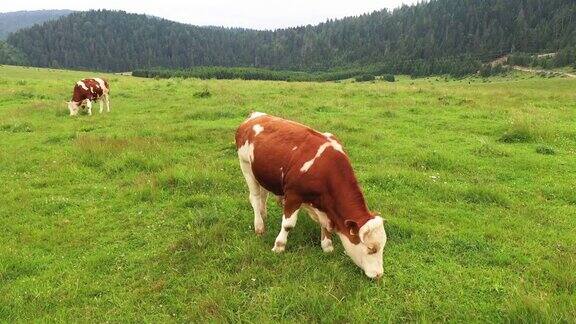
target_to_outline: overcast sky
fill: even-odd
[[[157,1],[135,0],[106,0],[90,1],[68,0],[0,0],[0,12],[6,12],[24,10],[57,9],[87,10],[92,9],[109,9],[124,10],[129,12],[150,14],[175,21],[197,25],[207,25],[269,29],[319,23],[325,21],[329,18],[338,18],[360,14],[386,8],[392,9],[405,4],[415,4],[418,0],[280,0],[203,0],[199,1],[187,0],[161,0]]]

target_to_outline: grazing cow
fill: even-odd
[[[93,78],[91,79],[85,79],[77,82],[74,87],[72,99],[68,104],[69,111],[71,116],[77,115],[80,107],[85,105],[88,109],[88,114],[91,115],[92,101],[99,101],[101,114],[103,111],[103,104],[102,99],[106,102],[107,112],[110,112],[109,93],[109,85],[106,79],[98,78]]]
[[[264,221],[267,215],[266,204],[268,192],[278,196],[283,206],[283,214],[281,230],[276,239],[272,251],[279,253],[284,251],[288,235],[296,224],[299,208],[304,208],[313,220],[319,223],[321,230],[321,246],[324,252],[333,252],[331,235],[334,231],[338,235],[348,255],[371,278],[380,278],[383,273],[383,250],[387,240],[382,218],[369,211],[348,157],[343,150],[341,143],[331,133],[321,133],[298,123],[261,113],[255,112],[238,127],[235,138],[241,168],[250,191],[249,199],[254,211],[254,231],[259,235],[265,231]]]

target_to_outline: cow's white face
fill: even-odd
[[[74,116],[78,114],[79,108],[79,104],[73,101],[69,101],[68,103],[67,101],[68,108],[70,112],[70,116]]]
[[[361,241],[357,244],[352,243],[347,236],[341,233],[338,233],[347,254],[365,273],[369,278],[378,278],[382,276],[383,272],[383,250],[387,240],[386,233],[384,227],[384,221],[380,216],[376,216],[361,227],[357,233]]]

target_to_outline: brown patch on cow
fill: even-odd
[[[73,91],[72,101],[80,104],[85,102],[86,99],[91,101],[98,100],[104,95],[104,91],[101,87],[99,83],[94,79],[84,79],[80,82],[83,82],[87,89],[85,89],[77,83],[75,85]],[[106,88],[109,90],[109,85],[106,80],[101,78],[104,82]]]
[[[281,242],[277,241],[276,243],[275,241],[275,247],[279,248],[283,248],[287,245],[286,244],[285,242]]]

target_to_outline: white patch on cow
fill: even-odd
[[[261,133],[264,129],[264,127],[259,124],[257,124],[253,126],[253,129],[255,133],[255,136],[259,135],[259,133]]]
[[[356,264],[363,269],[366,275],[371,278],[379,278],[383,273],[383,250],[387,240],[382,218],[378,216],[376,216],[361,227],[359,231],[359,235],[361,242],[358,244],[353,244],[345,234],[338,233],[347,254],[353,261]]]
[[[238,155],[241,160],[246,162],[251,163],[254,161],[254,144],[249,142],[250,141],[246,140],[245,144],[241,146],[238,150]]]
[[[298,149],[298,146],[294,146],[292,149],[292,151],[294,151]]]
[[[90,87],[90,92],[93,93],[94,93],[94,91],[92,87]]]
[[[83,89],[87,91],[88,91],[88,88],[83,81],[78,81],[77,84],[79,86]]]
[[[324,135],[324,136],[328,138],[333,137],[333,134],[328,132],[326,132],[322,134]]]
[[[339,143],[335,140],[327,137],[328,141],[320,146],[315,156],[310,160],[304,163],[300,170],[303,173],[307,172],[312,166],[317,158],[319,158],[328,147],[331,147],[337,151],[344,153],[341,144]]]
[[[336,150],[342,153],[344,153],[342,146],[342,145],[335,140],[333,139],[329,139],[332,144],[332,147]]]
[[[93,78],[97,83],[98,81],[98,83],[102,89],[106,91],[108,90],[105,85],[105,82],[100,78]]]
[[[255,112],[251,113],[247,119],[248,120],[254,119],[262,116],[266,116],[267,115],[266,113],[258,112]]]

